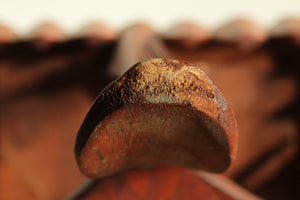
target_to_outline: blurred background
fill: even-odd
[[[85,116],[98,93],[135,63],[142,60],[156,57],[180,59],[193,63],[204,71],[221,91],[235,113],[239,131],[239,149],[232,165],[221,177],[260,197],[268,199],[300,199],[299,115],[300,111],[299,97],[300,69],[300,1],[295,0],[277,1],[243,1],[233,0],[223,1],[211,0],[206,2],[189,0],[181,1],[160,1],[156,0],[144,2],[135,0],[121,1],[105,1],[87,0],[78,2],[69,0],[59,1],[30,0],[24,1],[0,0],[0,199],[64,199],[76,193],[87,180],[79,171],[73,151],[77,132]],[[78,199],[88,199],[89,195],[109,197],[113,192],[120,199],[125,199],[129,187],[135,188],[149,187],[123,178],[122,187],[114,182],[120,183],[119,176],[98,182],[97,190],[92,190]],[[175,181],[179,188],[184,187],[187,192],[197,199],[201,193],[192,193],[199,190],[210,195],[220,194],[214,190],[206,190],[194,176],[180,171],[173,172],[186,176],[185,181],[193,186],[186,187],[186,182]],[[150,195],[141,199],[162,199],[158,186],[162,187],[154,177],[168,177],[170,176],[148,176]],[[170,199],[185,199],[176,193],[174,188],[164,192]],[[238,189],[233,187],[226,194]],[[219,177],[211,180],[218,182]],[[131,195],[126,199],[134,199]],[[221,191],[227,190],[221,187]]]
[[[299,1],[295,0],[269,0],[261,1],[257,0],[251,1],[246,0],[244,1],[234,0],[220,1],[216,0],[206,1],[188,0],[184,1],[175,1],[169,0],[161,1],[159,0],[145,1],[132,0],[124,1],[113,0],[109,1],[85,0],[87,1],[57,0],[50,1],[42,0],[29,0],[25,1],[9,0],[1,0],[1,9],[0,18],[1,22],[8,25],[18,33],[23,34],[28,33],[30,29],[45,21],[52,21],[61,26],[67,33],[73,33],[82,26],[93,21],[101,21],[108,24],[114,28],[120,29],[137,22],[148,22],[154,25],[157,30],[164,30],[171,25],[179,22],[188,20],[202,24],[206,27],[211,28],[216,28],[231,19],[242,16],[247,17],[258,23],[264,27],[269,28],[285,17],[299,15],[300,11]]]

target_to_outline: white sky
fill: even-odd
[[[83,1],[69,0],[0,0],[0,23],[7,25],[12,28],[18,33],[27,33],[41,22],[52,21],[58,24],[67,32],[71,33],[77,30],[88,22],[97,20],[108,24],[115,28],[119,29],[135,22],[139,22],[143,21],[148,22],[159,30],[163,30],[176,23],[185,20],[191,20],[211,29],[238,16],[243,16],[248,17],[267,28],[273,25],[281,19],[288,16],[300,16],[300,0],[249,0],[245,1],[241,0],[208,0],[204,1],[196,0],[153,0],[149,1],[135,0],[107,0],[103,1],[99,0],[83,0]]]

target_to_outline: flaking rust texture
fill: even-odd
[[[223,172],[229,165],[232,157],[235,153],[237,132],[233,114],[219,91],[200,69],[186,62],[168,59],[153,59],[136,64],[121,77],[107,87],[98,97],[89,112],[79,131],[75,150],[80,169],[86,175],[93,178],[105,176],[136,167],[150,167],[176,165],[178,166],[205,170],[215,172]]]
[[[63,30],[50,25],[51,31],[45,31],[53,36],[39,35],[46,26],[41,26],[28,37],[15,34],[11,28],[0,25],[0,75],[1,127],[0,199],[62,199],[75,191],[83,183],[84,178],[79,171],[71,150],[80,124],[98,93],[135,63],[149,58],[175,58],[193,63],[206,73],[222,93],[234,112],[239,130],[239,146],[236,157],[224,175],[232,179],[245,188],[251,190],[265,199],[299,199],[299,107],[299,91],[300,19],[293,18],[282,20],[277,26],[267,30],[258,26],[251,20],[235,20],[215,30],[209,30],[198,24],[186,23],[178,24],[162,33],[144,24],[131,25],[123,30],[114,30],[103,24],[92,24],[82,29],[79,33],[61,34]],[[156,197],[145,195],[145,199],[167,199],[164,195],[168,189],[179,199],[208,199],[201,191],[211,193],[216,200],[215,192],[204,189],[203,185],[193,181],[193,176],[184,176],[182,171],[175,172],[178,176],[187,178],[186,187],[176,185],[173,176],[169,176],[170,168],[165,168],[163,172],[156,176],[151,173],[149,182],[145,180],[141,183],[134,172],[131,178],[131,185],[142,190],[149,188],[149,194],[160,194]],[[105,199],[115,199],[117,195],[122,199],[126,199],[126,194],[136,195],[127,188],[129,184],[122,178],[122,174],[116,174],[113,179],[101,179],[101,184],[105,189],[96,191]],[[230,188],[230,194],[236,193],[235,189]],[[166,178],[173,187],[168,187]],[[89,192],[87,200],[93,197]],[[199,193],[199,198],[193,192]]]

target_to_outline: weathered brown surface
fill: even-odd
[[[230,23],[214,32],[198,25],[182,24],[168,30],[170,34],[166,33],[161,35],[149,26],[132,26],[122,31],[109,30],[104,26],[93,25],[79,35],[66,35],[63,40],[50,41],[43,49],[36,45],[38,31],[32,31],[31,39],[16,35],[7,24],[0,27],[0,107],[1,116],[0,123],[5,122],[7,127],[13,127],[4,132],[0,130],[0,143],[1,155],[5,155],[0,161],[0,199],[11,199],[21,197],[25,199],[51,199],[64,196],[78,187],[73,183],[80,183],[83,179],[74,161],[72,149],[77,131],[94,98],[114,77],[107,74],[121,74],[123,70],[144,59],[155,57],[165,57],[185,60],[200,66],[221,91],[235,113],[239,131],[239,146],[236,158],[227,174],[241,184],[267,199],[299,199],[300,184],[299,155],[299,81],[300,73],[299,19],[291,18],[283,21],[269,32],[244,19]],[[114,69],[107,69],[115,63],[128,63],[123,66],[116,64]],[[77,171],[78,176],[70,175],[72,171]],[[57,157],[57,151],[63,152],[61,156]],[[60,33],[62,29],[53,27]],[[51,183],[44,177],[50,177]],[[46,154],[42,149],[47,149]],[[66,173],[63,177],[60,173]],[[48,116],[52,116],[50,121]],[[69,164],[68,159],[72,160]]]
[[[254,188],[259,186],[271,178],[286,165],[287,161],[294,157],[296,154],[298,142],[297,139],[297,122],[290,118],[277,118],[271,117],[297,98],[297,79],[290,75],[275,78],[273,75],[277,70],[275,61],[266,47],[251,51],[242,52],[233,45],[226,45],[216,44],[209,47],[204,47],[192,52],[187,53],[178,49],[174,49],[170,54],[174,56],[194,63],[207,73],[208,75],[222,92],[234,111],[238,126],[239,134],[239,146],[236,158],[233,163],[227,174],[238,179],[249,187]],[[260,173],[259,178],[255,173]],[[268,173],[262,172],[263,171],[268,171]]]
[[[175,165],[184,167],[200,169],[215,172],[222,172],[229,166],[231,159],[235,154],[237,133],[233,114],[219,91],[202,71],[188,63],[176,60],[162,59],[154,59],[136,64],[117,80],[100,93],[82,125],[79,131],[76,143],[75,151],[80,169],[86,175],[93,178],[106,176],[121,171],[132,168]]]
[[[243,189],[225,177],[219,176],[213,176],[209,174],[197,173],[185,169],[170,167],[168,168],[142,169],[134,170],[119,174],[99,180],[92,181],[88,183],[80,190],[69,199],[72,200],[88,200],[105,199],[109,200],[113,199],[134,200],[143,199],[147,200],[154,199],[160,200],[167,199],[177,200],[188,199],[192,200],[195,199],[202,199],[209,200],[222,199],[226,200],[233,199],[254,200],[259,198]]]

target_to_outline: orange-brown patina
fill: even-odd
[[[236,126],[233,114],[220,92],[203,72],[198,68],[188,63],[169,59],[152,59],[135,65],[100,93],[82,125],[77,138],[75,150],[78,163],[82,172],[89,177],[96,178],[102,177],[132,168],[166,166],[174,165],[184,167],[204,170],[214,172],[222,172],[227,169],[236,150]]]

